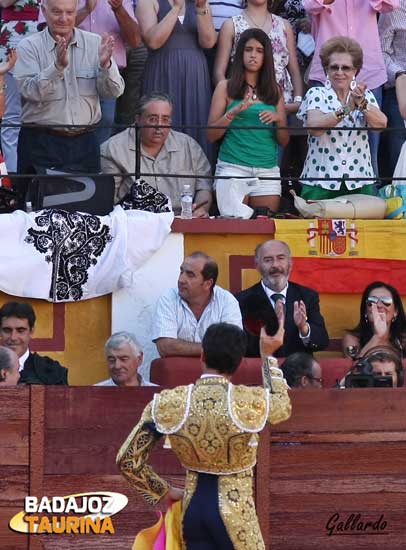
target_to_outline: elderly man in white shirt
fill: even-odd
[[[242,328],[242,320],[238,302],[231,293],[216,285],[218,273],[218,267],[214,259],[202,252],[195,252],[185,258],[180,268],[180,273],[178,281],[178,289],[171,289],[158,299],[153,325],[153,340],[156,344],[161,357],[172,356],[200,356],[202,350],[201,341],[208,327],[214,323],[224,322],[236,325]]]
[[[138,369],[142,363],[143,359],[143,351],[135,336],[129,332],[123,331],[112,334],[105,344],[105,353],[111,377],[108,379],[95,384],[95,386],[113,386],[118,387],[141,386],[157,386],[146,380],[138,373]]]

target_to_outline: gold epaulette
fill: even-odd
[[[171,390],[164,390],[159,394],[155,394],[152,405],[152,417],[159,432],[165,434],[172,434],[178,431],[183,425],[188,415],[190,407],[193,385],[181,386]]]
[[[241,385],[235,386],[230,383],[229,390],[229,412],[232,420],[239,429],[250,432],[260,432],[264,427],[268,417],[270,404],[269,393],[266,389],[259,387],[249,387]]]

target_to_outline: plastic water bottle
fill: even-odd
[[[193,196],[190,184],[184,184],[182,193],[181,194],[181,219],[192,219],[193,216],[192,211]]]

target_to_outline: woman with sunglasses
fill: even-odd
[[[308,151],[302,175],[303,178],[315,178],[311,180],[302,180],[301,198],[313,200],[335,198],[341,195],[356,193],[374,195],[374,172],[372,165],[367,131],[358,129],[363,127],[376,128],[386,128],[387,119],[380,109],[372,92],[367,90],[365,82],[357,82],[356,77],[363,65],[363,51],[355,40],[345,37],[335,37],[325,42],[320,51],[320,57],[326,76],[325,86],[311,88],[307,93],[297,115],[303,121],[305,126],[310,127],[308,141]],[[351,130],[336,130],[347,126]],[[365,181],[354,178],[371,178]]]
[[[367,351],[376,346],[391,346],[403,352],[406,350],[406,318],[401,299],[397,290],[392,286],[380,281],[375,281],[367,286],[363,293],[360,308],[360,319],[356,327],[347,331],[343,339],[343,354],[353,358],[365,355]]]

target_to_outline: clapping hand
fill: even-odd
[[[356,107],[363,101],[367,87],[366,83],[362,82],[356,84],[358,85],[351,92],[351,98],[353,103]]]
[[[99,49],[99,54],[100,66],[105,69],[109,67],[111,62],[111,58],[114,46],[114,38],[110,35],[106,33],[103,33],[100,44]]]
[[[306,307],[303,301],[294,301],[294,306],[293,319],[295,324],[299,330],[301,335],[304,336],[309,333],[309,326],[307,320],[307,314]]]
[[[55,39],[57,44],[56,47],[56,67],[61,70],[65,69],[69,63],[68,48],[68,44],[67,40],[63,37],[59,35],[55,35]]]
[[[262,123],[267,124],[275,123],[280,122],[280,115],[277,113],[273,111],[264,110],[259,113],[259,117]]]
[[[11,49],[8,54],[7,56],[7,60],[1,63],[0,66],[0,75],[2,76],[4,75],[13,68],[16,62],[17,58],[17,53],[15,49]]]
[[[123,4],[123,0],[108,0],[108,2],[112,9],[114,11],[118,10]]]
[[[242,102],[241,102],[231,110],[227,111],[226,116],[228,118],[231,120],[235,118],[239,113],[244,111],[254,103],[254,101],[252,98],[252,94],[248,91]]]
[[[89,14],[93,12],[95,10],[97,3],[98,0],[86,0],[85,6],[87,11]]]

